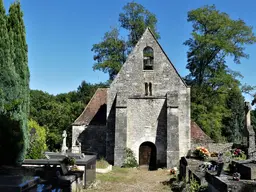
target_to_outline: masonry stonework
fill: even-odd
[[[92,125],[91,130],[86,138],[90,140],[91,133],[99,135],[96,137],[92,135],[92,138],[101,138],[99,142],[93,140],[91,145],[98,145],[90,147],[95,149],[99,145],[101,149],[105,144],[105,150],[100,150],[105,153],[106,160],[118,166],[122,166],[125,156],[124,149],[128,148],[132,149],[139,164],[146,163],[155,162],[157,167],[172,167],[178,165],[180,157],[186,155],[191,146],[190,109],[190,89],[182,79],[153,35],[150,29],[146,29],[143,35],[128,57],[118,74],[108,89],[104,90],[105,101],[96,97],[103,95],[103,91],[96,93],[90,102],[92,106],[88,106],[73,125],[78,127],[82,125],[87,124],[91,125],[89,121],[83,121],[83,119],[93,119],[85,114],[92,114],[91,109],[99,109],[106,103],[106,112],[105,116],[106,122],[106,127],[98,128]],[[97,134],[97,129],[99,129],[99,133]]]
[[[133,150],[139,163],[139,147],[144,142],[152,142],[156,147],[158,164],[165,165],[169,167],[173,166],[177,164],[181,156],[185,155],[190,148],[190,88],[185,84],[149,29],[147,29],[135,47],[108,90],[107,107],[107,117],[111,115],[113,110],[115,110],[115,129],[113,129],[113,118],[107,119],[108,128],[107,132],[115,130],[115,139],[109,139],[115,141],[114,152],[115,160],[114,164],[120,166],[123,162],[124,155],[122,151],[124,147],[128,147]],[[143,50],[147,47],[153,48],[153,70],[143,70]],[[152,87],[152,95],[145,95],[145,83],[151,83]]]

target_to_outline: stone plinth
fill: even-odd
[[[206,173],[201,172],[197,172],[199,165],[203,163],[203,161],[198,160],[194,159],[190,159],[185,157],[182,157],[180,161],[180,166],[179,164],[180,171],[179,178],[181,179],[185,179],[187,183],[188,182],[189,182],[192,176],[201,184],[205,184],[204,174]]]

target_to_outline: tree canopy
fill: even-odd
[[[190,72],[186,79],[188,83],[192,86],[191,99],[191,107],[192,119],[196,121],[203,129],[207,134],[217,141],[224,140],[233,141],[238,138],[239,133],[242,133],[244,112],[244,99],[240,87],[241,85],[239,79],[242,75],[238,72],[232,71],[228,66],[227,57],[233,57],[234,63],[240,63],[242,58],[248,58],[249,56],[245,51],[245,45],[249,45],[256,42],[256,38],[252,31],[252,27],[246,25],[244,21],[240,19],[236,20],[231,19],[228,14],[219,11],[213,4],[212,6],[205,6],[188,12],[188,22],[192,22],[192,37],[187,40],[184,44],[189,47],[187,55],[187,68]]]
[[[106,71],[109,75],[109,80],[113,80],[115,76],[119,71],[126,58],[126,46],[125,41],[119,38],[119,31],[115,28],[110,31],[111,32],[106,32],[104,36],[103,41],[97,44],[94,44],[92,50],[93,51],[95,52],[94,59],[97,63],[94,64],[93,69],[96,70],[101,70],[106,73]]]
[[[140,4],[133,2],[129,3],[127,3],[123,8],[123,12],[119,14],[119,21],[121,25],[121,27],[129,31],[127,46],[131,48],[133,48],[141,37],[147,27],[151,27],[150,28],[156,38],[159,39],[160,35],[156,28],[157,20],[156,16]]]
[[[161,38],[156,28],[157,20],[156,16],[140,4],[134,2],[126,4],[123,8],[123,12],[119,14],[119,20],[121,28],[128,31],[128,41],[123,40],[126,38],[120,37],[118,28],[113,28],[110,32],[106,32],[103,39],[100,43],[94,44],[92,50],[94,53],[94,59],[96,62],[93,67],[94,70],[100,70],[104,72],[109,74],[109,80],[112,81],[115,77],[121,68],[131,50],[136,44],[143,34],[147,27],[150,27],[156,38]]]
[[[68,146],[70,147],[72,135],[72,124],[75,120],[82,112],[84,108],[90,100],[93,95],[98,88],[108,86],[104,83],[94,84],[87,83],[86,81],[82,81],[77,90],[66,93],[57,94],[56,96],[50,94],[39,90],[31,90],[30,93],[31,100],[30,111],[30,118],[34,121],[38,123],[38,125],[45,128],[47,132],[46,139],[46,143],[49,151],[53,151],[60,150],[61,145],[62,141],[62,134],[65,129],[68,135],[67,140]]]
[[[245,53],[245,45],[252,44],[256,42],[256,38],[252,31],[252,27],[246,25],[244,21],[240,19],[236,20],[231,19],[228,14],[221,12],[213,5],[211,6],[206,6],[188,12],[188,22],[191,22],[193,27],[192,36],[189,40],[185,41],[185,45],[189,47],[188,55],[188,60],[187,69],[189,69],[190,73],[188,77],[189,78],[199,85],[203,83],[209,78],[210,78],[215,74],[216,70],[223,69],[227,68],[225,59],[229,56],[233,57],[234,63],[240,63],[241,58],[247,58],[250,56]]]

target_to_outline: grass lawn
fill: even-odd
[[[127,192],[133,192],[145,191],[160,192],[171,191],[170,187],[167,185],[163,185],[162,182],[167,181],[171,178],[168,171],[166,170],[151,171],[136,169],[138,168],[125,168],[113,167],[112,171],[106,174],[97,174],[96,177],[96,185],[91,188],[86,190],[86,191],[93,192],[97,191],[122,192],[122,191]]]

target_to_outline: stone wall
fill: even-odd
[[[171,95],[175,93],[175,98],[178,98],[177,102],[168,106],[166,121],[168,120],[169,123],[166,128],[168,141],[166,150],[167,158],[167,168],[177,164],[181,156],[185,155],[190,148],[190,140],[191,136],[190,127],[190,89],[184,82],[150,31],[147,29],[127,59],[127,60],[110,86],[108,93],[107,103],[108,133],[109,135],[109,130],[115,130],[115,156],[122,161],[123,155],[121,152],[123,147],[127,145],[126,140],[131,143],[129,140],[129,135],[126,139],[127,125],[131,119],[125,121],[124,110],[127,114],[127,103],[130,98],[139,97],[146,100],[151,97],[154,98],[165,98],[171,102],[172,98]],[[153,70],[143,70],[143,49],[148,46],[154,50],[154,59]],[[143,125],[142,126],[133,125],[129,125],[129,129],[136,131],[134,134],[144,132],[147,125],[143,123],[138,123]],[[145,96],[145,83],[152,83],[152,96]],[[153,116],[152,122],[155,116],[159,111],[159,106],[152,107],[151,111],[147,112],[146,115]],[[114,140],[113,136],[107,136],[107,142]],[[128,145],[137,151],[140,144],[133,146]],[[112,116],[114,108],[116,106],[115,117]],[[131,128],[132,126],[136,126],[137,129]],[[107,146],[111,152],[112,149]],[[124,140],[124,142],[118,141],[120,140]],[[142,108],[146,107],[144,104]],[[152,138],[145,139],[145,140],[152,139]],[[111,154],[108,151],[107,154]],[[150,137],[154,134],[152,133]]]
[[[224,152],[232,148],[233,144],[234,143],[192,143],[191,148],[193,151],[196,147],[201,146],[205,147],[211,152],[220,152],[220,151]]]
[[[152,98],[144,99],[136,98],[128,99],[127,109],[127,147],[133,150],[135,154],[136,159],[139,160],[139,148],[142,143],[147,142],[151,142],[156,145],[157,153],[157,162],[161,165],[166,166],[166,153],[167,143],[166,120],[166,103],[164,98]]]
[[[115,124],[116,108],[116,99],[115,99],[110,111],[107,117],[107,123],[106,140],[106,159],[109,163],[113,165],[114,163],[114,155],[115,137]]]
[[[97,153],[97,158],[104,157],[106,156],[106,126],[102,125],[88,125],[84,130],[79,136],[78,139],[82,146],[81,151],[82,149],[82,153],[93,152],[93,153]]]

